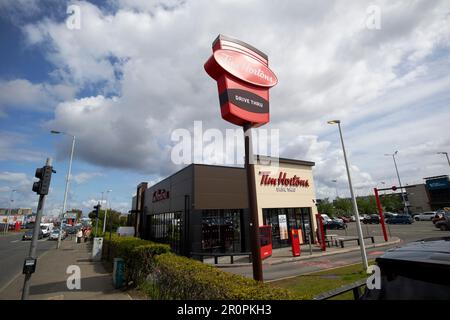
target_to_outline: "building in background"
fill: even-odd
[[[441,209],[445,207],[450,207],[450,183],[448,175],[441,175],[443,176],[428,177],[424,178],[428,193],[429,200],[430,206],[432,210],[436,210]]]
[[[32,209],[30,208],[13,208],[12,207],[11,212],[9,208],[0,208],[0,215],[26,215],[24,216],[33,214],[32,213]]]
[[[410,213],[420,213],[429,211],[433,211],[432,210],[428,193],[427,188],[425,184],[419,184],[415,185],[410,185],[406,186],[406,196],[408,200],[409,207]]]

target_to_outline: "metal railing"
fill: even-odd
[[[366,284],[366,279],[362,279],[354,283],[347,285],[341,287],[321,294],[313,298],[315,299],[312,300],[327,300],[337,296],[341,295],[350,291],[352,291],[354,300],[358,300],[362,297],[362,292],[361,288],[365,286]]]

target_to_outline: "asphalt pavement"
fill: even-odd
[[[6,235],[0,235],[0,292],[13,280],[19,276],[22,272],[23,263],[29,252],[31,241],[22,241],[23,232],[17,233],[10,232]],[[48,249],[56,247],[56,242],[47,240],[45,237],[44,239],[38,240],[37,251],[38,258],[42,256]]]
[[[263,272],[265,281],[277,280],[291,277],[352,264],[361,263],[361,252],[355,251],[326,256],[305,260],[296,261],[273,265],[263,265]],[[387,250],[405,243],[432,237],[440,237],[445,236],[450,237],[450,231],[441,231],[433,226],[432,221],[419,221],[409,225],[388,225],[387,229],[388,237],[391,235],[402,239],[399,244],[384,246],[371,249],[367,249],[368,260],[372,260],[381,255]],[[247,266],[227,267],[222,270],[242,275],[251,278],[252,276],[252,268],[250,264]],[[356,223],[348,223],[348,230],[327,230],[328,234],[337,234],[341,236],[357,236]],[[381,224],[366,225],[362,224],[362,230],[364,235],[382,236]],[[301,254],[309,255],[308,251]]]

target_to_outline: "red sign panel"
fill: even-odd
[[[156,202],[170,198],[169,197],[169,191],[168,191],[164,189],[159,189],[153,193],[152,203]]]
[[[276,178],[270,177],[265,171],[264,173],[260,172],[260,175],[262,175],[260,182],[260,185],[277,186],[282,186],[301,187],[305,187],[305,188],[309,187],[309,183],[308,179],[301,179],[299,176],[298,178],[295,174],[293,177],[287,177],[287,173],[283,172],[279,173],[278,179]]]
[[[204,65],[206,72],[217,81],[222,118],[234,124],[239,125],[250,124],[255,127],[262,125],[269,122],[269,89],[278,83],[276,75],[268,68],[268,59],[266,55],[257,49],[241,41],[220,35],[219,35],[213,43],[213,54]]]

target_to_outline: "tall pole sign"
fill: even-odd
[[[269,122],[269,89],[277,84],[278,80],[274,73],[269,69],[267,55],[250,45],[239,40],[220,35],[212,43],[213,53],[204,66],[207,73],[217,81],[221,113],[223,119],[232,123],[243,127],[245,142],[245,162],[247,178],[250,219],[251,246],[253,265],[253,276],[255,280],[263,281],[262,262],[260,248],[259,225],[256,191],[256,186],[251,137],[251,128],[260,126]]]

